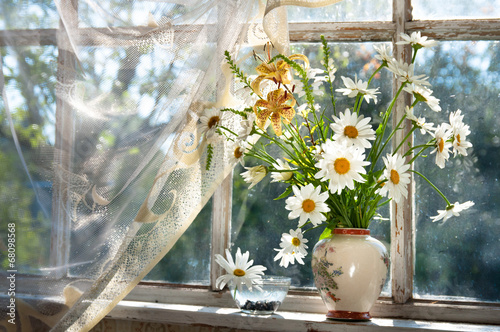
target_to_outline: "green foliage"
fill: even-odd
[[[210,169],[213,156],[214,151],[213,148],[212,144],[208,144],[207,147],[207,155],[206,166],[206,170],[208,170]]]

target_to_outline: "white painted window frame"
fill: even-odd
[[[391,215],[391,224],[392,298],[379,298],[371,312],[373,316],[409,319],[416,319],[489,324],[500,324],[500,304],[460,301],[451,301],[445,298],[438,298],[431,300],[413,299],[413,230],[414,226],[413,209],[413,197],[410,193],[409,198],[397,206],[393,205],[391,210],[399,212]],[[393,0],[393,22],[342,22],[290,23],[290,41],[295,42],[319,42],[322,34],[329,41],[353,42],[368,41],[397,41],[400,32],[410,33],[416,31],[437,40],[500,40],[500,19],[411,21],[411,0]],[[165,303],[185,305],[201,305],[211,307],[234,307],[233,302],[227,292],[215,289],[215,281],[222,272],[219,266],[212,261],[210,268],[210,286],[169,285],[163,284],[141,283],[132,291],[127,300]],[[230,240],[232,184],[231,174],[217,190],[213,197],[212,228],[212,240],[211,255],[220,254],[229,246]],[[14,30],[0,31],[0,46],[6,46],[5,38],[15,37],[19,46],[63,45],[67,42],[60,29]],[[54,188],[55,223],[61,224],[53,229],[52,237],[58,248],[52,252],[51,258],[55,265],[65,265],[68,255],[68,234],[64,227],[64,220],[68,220],[64,214],[60,215],[56,211],[65,211],[65,199],[60,194],[66,191],[62,188]],[[325,309],[321,299],[313,289],[292,289],[280,310],[307,313],[323,313]],[[59,100],[56,109],[57,125],[61,130],[55,144],[72,144],[71,110]],[[58,60],[58,79],[64,82],[71,81],[74,70],[70,68],[74,62],[70,53],[60,53]],[[139,28],[135,27],[103,29],[101,33],[126,36],[135,34]],[[397,59],[404,59],[410,53],[407,46],[394,45],[394,54]],[[401,117],[410,100],[401,100],[396,105],[394,119]],[[81,36],[87,44],[99,45],[99,41],[89,39],[85,28],[80,28]],[[75,10],[70,15],[77,17],[78,0],[63,0],[73,5],[63,7]],[[68,164],[71,156],[66,154],[58,156],[56,161],[64,165]],[[62,151],[71,151],[66,145]]]

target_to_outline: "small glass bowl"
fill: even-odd
[[[255,315],[269,315],[274,313],[282,303],[288,291],[292,278],[279,276],[263,276],[262,279],[261,290],[260,290],[254,286],[250,289],[244,284],[241,286],[241,290],[235,290],[234,284],[230,283],[229,288],[232,296],[240,310],[245,313]]]

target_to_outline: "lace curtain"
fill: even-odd
[[[30,249],[17,248],[15,264],[3,266],[2,291],[8,289],[14,274],[17,293],[32,294],[37,296],[16,296],[16,326],[9,322],[9,297],[0,304],[6,318],[0,323],[7,331],[45,329],[56,331],[78,331],[91,329],[167,254],[232,168],[223,140],[216,144],[210,170],[205,169],[205,143],[196,127],[203,110],[213,107],[234,106],[239,102],[230,94],[231,74],[225,64],[224,51],[228,50],[234,59],[263,46],[269,38],[277,49],[286,53],[288,40],[286,5],[317,7],[340,1],[270,0],[266,3],[257,0],[127,1],[60,0],[34,13],[43,21],[52,9],[57,19],[54,29],[44,29],[37,38],[39,45],[57,45],[57,51],[42,51],[24,46],[20,29],[33,29],[33,22],[25,22],[26,27],[18,27],[12,9],[5,7],[2,15],[7,32],[2,35],[0,86],[2,93],[2,116],[8,148],[19,157],[15,165],[25,173],[23,180],[36,203],[31,212],[42,222],[49,220],[51,231],[41,234]],[[14,222],[17,234],[28,231],[18,219],[24,211],[13,211],[11,220],[2,220],[2,251],[8,252],[7,232]],[[39,76],[30,71],[28,51],[37,54],[41,67]],[[22,200],[26,190],[12,190],[2,203],[7,205],[9,200]],[[41,256],[21,254],[23,250],[39,250]]]

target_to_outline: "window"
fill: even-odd
[[[500,193],[498,162],[500,143],[498,104],[500,93],[500,7],[495,0],[455,1],[444,9],[429,0],[376,1],[346,0],[341,3],[320,9],[289,7],[290,35],[293,50],[307,54],[317,67],[319,60],[314,56],[319,46],[320,35],[324,35],[336,52],[337,81],[341,75],[353,76],[352,68],[357,68],[374,54],[373,45],[377,43],[391,43],[399,33],[418,31],[439,41],[438,47],[419,53],[418,69],[430,77],[436,97],[441,98],[442,114],[461,108],[471,128],[471,139],[474,145],[471,162],[455,162],[430,177],[457,200],[466,198],[476,202],[474,213],[450,220],[443,226],[431,223],[429,217],[444,206],[420,179],[415,178],[413,205],[404,209],[400,215],[390,217],[390,210],[379,212],[391,220],[376,220],[371,227],[373,234],[392,248],[393,273],[373,311],[374,316],[493,323],[500,307],[500,287],[496,277],[500,272],[500,237],[498,197]],[[86,167],[78,164],[78,156],[105,144],[116,144],[117,139],[126,140],[126,131],[119,137],[107,131],[105,124],[92,140],[78,138],[78,132],[85,130],[85,123],[75,123],[73,128],[64,128],[60,123],[64,105],[57,105],[54,86],[58,70],[65,65],[57,55],[64,41],[57,39],[58,20],[57,11],[51,3],[29,4],[30,11],[19,11],[14,2],[1,3],[10,20],[0,23],[0,49],[4,61],[3,68],[15,123],[22,126],[29,116],[30,126],[23,127],[21,137],[27,165],[17,164],[16,149],[4,113],[0,115],[0,157],[4,166],[0,172],[1,221],[2,233],[9,218],[19,221],[18,234],[19,261],[37,275],[35,260],[65,260],[68,253],[64,244],[50,252],[50,244],[39,242],[47,238],[60,213],[70,213],[57,204],[58,189],[37,178],[27,179],[23,167],[36,170],[33,174],[42,174],[45,166],[53,161],[53,155],[34,155],[40,145],[53,146],[72,136],[76,167]],[[252,252],[257,263],[268,266],[270,273],[292,275],[294,288],[290,295],[315,303],[311,311],[321,306],[319,297],[315,297],[309,267],[296,265],[285,270],[277,267],[269,253],[278,245],[283,227],[272,229],[277,220],[288,221],[281,201],[273,201],[280,193],[280,185],[262,183],[249,191],[241,180],[239,167],[222,185],[185,235],[129,298],[145,300],[162,298],[165,293],[170,302],[208,305],[222,303],[204,291],[184,297],[186,290],[215,288],[215,281],[222,271],[210,258],[232,245]],[[104,45],[105,39],[87,43],[87,58],[81,59],[81,64],[95,80],[95,84],[113,94],[113,84],[130,84],[129,96],[144,107],[166,96],[160,93],[154,83],[178,74],[171,68],[160,73],[152,69],[161,66],[161,56],[155,55],[156,63],[146,54],[136,56],[146,70],[135,75],[151,76],[150,86],[120,79],[121,65],[112,55],[128,51],[127,47]],[[82,5],[79,11],[80,28],[106,26],[92,16],[92,8]],[[16,77],[32,74],[33,87],[19,84]],[[6,38],[19,38],[19,45],[7,47]],[[169,284],[161,290],[151,282],[160,280]],[[291,303],[282,310],[305,310]],[[59,127],[53,128],[43,119],[55,119]],[[430,156],[416,167],[424,167],[433,160]],[[97,66],[90,68],[88,60],[98,58]],[[318,234],[308,236],[311,249]],[[92,226],[81,230],[94,237]],[[394,232],[395,218],[399,221],[400,232]],[[38,197],[33,196],[30,186],[37,186]],[[80,273],[77,267],[60,273]],[[60,228],[53,236],[64,236],[64,229]],[[42,21],[36,22],[40,10],[44,12]],[[405,104],[397,105],[398,112],[403,112]],[[390,91],[393,86],[381,86],[381,90]],[[182,11],[182,5],[171,5],[177,10]],[[102,33],[121,33],[119,29]],[[15,201],[11,197],[12,192],[18,193]],[[184,262],[182,269],[174,264]],[[199,246],[192,247],[193,238]],[[40,254],[34,248],[44,248]],[[63,155],[58,162],[66,162]],[[138,8],[129,8],[129,14]],[[378,115],[374,107],[373,118]]]

